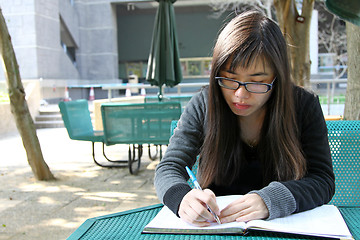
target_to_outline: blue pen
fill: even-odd
[[[187,166],[185,167],[188,174],[196,189],[202,190],[202,189],[197,180],[196,177],[190,169]],[[206,205],[208,209],[208,211],[212,214],[213,214],[214,217],[218,224],[221,224],[221,222],[219,218],[211,209],[208,205]]]

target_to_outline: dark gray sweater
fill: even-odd
[[[264,201],[269,211],[269,219],[286,216],[292,213],[304,211],[326,203],[330,201],[334,193],[335,189],[331,158],[327,135],[327,128],[319,102],[317,97],[301,88],[295,86],[294,93],[298,126],[301,133],[301,137],[300,141],[307,161],[307,172],[303,179],[283,182],[274,181],[265,186],[257,185],[260,171],[256,171],[262,166],[255,162],[252,167],[253,175],[251,173],[247,183],[239,178],[238,185],[232,185],[224,192],[218,192],[219,187],[210,185],[210,187],[217,195],[228,194],[245,194],[248,192],[257,193]],[[186,107],[171,138],[168,148],[162,160],[157,167],[155,177],[155,186],[159,199],[166,205],[177,215],[181,200],[191,189],[187,182],[188,177],[184,166],[192,167],[194,163],[202,145],[206,128],[206,113],[208,89],[204,88],[192,98]]]

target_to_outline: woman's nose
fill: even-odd
[[[250,94],[251,93],[247,91],[245,87],[246,86],[240,86],[235,92],[235,96],[239,98],[248,98]]]

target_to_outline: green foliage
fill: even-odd
[[[0,102],[9,102],[10,101],[9,98],[8,93],[1,91],[0,92]]]
[[[345,104],[345,95],[340,95],[338,96],[334,96],[332,102],[330,103],[335,104]],[[326,104],[328,103],[328,99],[327,96],[319,96],[320,103],[322,104]]]

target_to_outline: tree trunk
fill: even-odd
[[[348,75],[347,86],[345,107],[344,116],[345,120],[360,120],[360,57],[359,59],[360,53],[360,27],[349,22],[346,22],[347,45],[348,61]]]
[[[25,92],[21,81],[18,64],[16,58],[8,31],[1,9],[0,10],[0,52],[3,59],[4,71],[6,76],[10,101],[11,111],[15,119],[17,128],[21,136],[26,151],[29,164],[35,176],[39,180],[53,180],[54,178],[48,166],[44,160],[40,146],[39,141],[37,137],[34,123],[31,117],[25,97]]]
[[[295,1],[296,0],[274,0],[274,4],[278,21],[281,29],[289,45],[289,49],[291,64],[291,73],[293,80],[296,84],[301,86],[310,87],[310,52],[310,28],[312,13],[314,6],[314,0],[303,0],[302,9],[302,14],[299,16]]]

